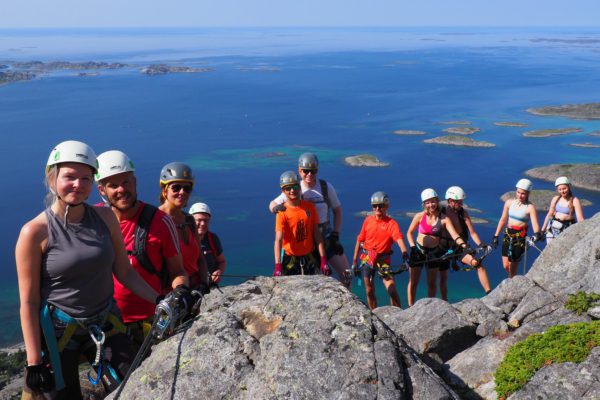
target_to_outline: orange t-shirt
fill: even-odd
[[[302,256],[311,253],[314,249],[314,231],[315,227],[318,223],[318,218],[316,209],[313,203],[307,201],[301,200],[298,207],[290,207],[286,205],[286,210],[282,212],[277,212],[275,230],[283,232],[283,249],[287,255],[291,255]]]
[[[388,216],[386,216],[380,220],[377,220],[375,216],[367,216],[363,224],[361,230],[357,238],[358,242],[363,242],[363,248],[366,250],[371,250],[379,254],[390,253],[393,243],[398,241],[399,239],[403,239],[403,235],[397,222]]]

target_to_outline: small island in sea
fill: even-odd
[[[600,145],[589,142],[585,142],[583,143],[570,143],[569,146],[587,148],[600,148]]]
[[[600,136],[600,130],[596,131],[594,131],[588,134],[588,136]]]
[[[480,129],[479,128],[471,127],[451,127],[449,128],[443,129],[443,131],[452,134],[470,135],[480,131]]]
[[[153,75],[162,75],[172,73],[196,73],[209,72],[214,70],[211,68],[198,68],[186,66],[173,66],[165,64],[153,64],[148,66],[141,69],[140,71],[142,74]]]
[[[530,108],[526,110],[529,113],[541,116],[559,116],[572,119],[589,120],[600,119],[600,103],[585,103],[581,104],[570,104],[555,106],[548,106],[536,108]]]
[[[426,133],[426,132],[418,130],[395,130],[393,133],[397,135],[425,135]]]
[[[517,122],[495,122],[493,123],[495,126],[506,127],[525,127],[529,126],[525,123]]]
[[[436,124],[445,125],[471,125],[471,123],[470,121],[462,120],[454,120],[452,121],[445,121],[439,122]]]
[[[0,71],[0,85],[5,84],[21,81],[26,81],[34,79],[36,76],[34,73],[30,72],[3,71]]]
[[[118,69],[126,67],[128,64],[118,63],[112,63],[92,61],[79,62],[57,61],[46,62],[38,61],[24,61],[22,62],[14,62],[11,64],[12,68],[17,69],[33,70],[40,72],[46,72],[60,70],[88,70],[111,69]]]
[[[600,191],[600,164],[594,163],[584,163],[580,164],[553,164],[526,170],[525,175],[527,176],[551,182],[554,182],[557,177],[566,176],[570,179],[572,186],[595,191]]]
[[[349,166],[356,167],[385,167],[389,166],[389,163],[382,162],[376,157],[372,155],[368,154],[360,154],[353,156],[349,156],[344,159],[345,164]]]
[[[537,211],[548,211],[552,198],[557,195],[557,192],[552,190],[532,190],[530,193],[529,199],[536,207]],[[507,200],[515,198],[515,191],[510,191],[503,194],[500,198],[504,203]],[[589,200],[580,198],[581,206],[588,206],[593,204]],[[543,224],[543,218],[541,222]]]
[[[530,137],[537,138],[550,137],[582,132],[582,128],[572,127],[565,128],[543,129],[537,130],[533,130],[522,133],[524,137]]]
[[[425,140],[423,142],[428,143],[438,144],[458,146],[473,147],[491,148],[497,146],[493,143],[482,141],[477,141],[472,139],[468,137],[452,135],[447,135]]]

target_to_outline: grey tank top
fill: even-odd
[[[48,243],[46,251],[42,257],[41,280],[41,297],[73,317],[84,318],[93,316],[105,309],[113,294],[113,286],[112,267],[115,259],[115,255],[108,227],[93,208],[84,203],[84,215],[80,223],[68,223],[66,229],[61,218],[57,217],[49,207],[45,211],[48,222]]]

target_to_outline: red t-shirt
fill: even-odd
[[[286,210],[282,212],[278,212],[276,216],[276,231],[281,231],[283,234],[283,248],[286,254],[291,255],[302,256],[312,252],[314,249],[314,231],[315,227],[318,223],[318,216],[314,204],[307,201],[301,200],[298,207],[288,207],[286,204]]]
[[[365,219],[360,232],[357,238],[358,242],[363,242],[363,248],[366,250],[371,250],[379,254],[390,253],[393,243],[398,241],[399,239],[403,239],[403,235],[397,222],[393,219],[386,215],[385,217],[378,221],[375,216],[369,216]]]
[[[171,217],[160,210],[157,210],[150,224],[146,245],[146,254],[158,273],[161,270],[165,260],[175,256],[179,253],[179,242],[175,226]],[[124,323],[135,322],[153,316],[155,311],[155,305],[139,297],[121,284],[118,280],[114,277],[114,297],[121,312]],[[141,206],[134,217],[120,222],[120,226],[127,251],[132,251],[138,219],[145,204],[140,201]],[[155,274],[149,272],[140,265],[135,257],[129,256],[130,263],[139,275],[153,288],[160,293],[161,289],[160,278]]]
[[[199,272],[198,263],[201,252],[200,246],[196,239],[195,230],[193,226],[187,225],[182,230],[178,230],[179,236],[179,241],[183,262],[184,268],[189,278],[190,284],[190,288],[193,289],[197,288],[202,281]],[[186,235],[187,244],[182,235]]]

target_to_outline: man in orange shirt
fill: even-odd
[[[327,265],[323,240],[318,228],[318,217],[315,206],[310,202],[301,200],[300,178],[296,172],[286,171],[280,176],[280,187],[286,197],[285,210],[277,213],[275,231],[276,231],[274,249],[275,265],[274,276],[289,275],[311,275],[317,273],[317,267],[319,264],[321,272],[325,275],[331,275],[331,271]],[[320,257],[320,265],[316,260],[313,254],[315,243],[317,244]]]
[[[365,284],[368,304],[370,309],[376,309],[377,305],[373,275],[378,271],[389,295],[393,306],[401,307],[399,296],[397,292],[394,277],[389,271],[389,266],[392,246],[395,241],[402,251],[402,255],[404,262],[409,258],[403,235],[396,221],[387,215],[389,204],[389,199],[386,193],[379,191],[371,195],[371,203],[373,210],[373,215],[367,216],[358,235],[353,258],[353,270],[355,270],[354,266],[359,265],[359,252],[363,280]]]

